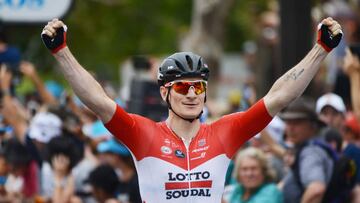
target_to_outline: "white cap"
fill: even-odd
[[[316,111],[318,115],[325,106],[330,106],[332,107],[339,112],[344,113],[346,112],[346,108],[342,98],[339,96],[333,93],[329,93],[325,94],[318,99],[316,103]]]
[[[40,112],[35,115],[32,120],[29,127],[29,137],[43,143],[47,143],[49,142],[51,138],[58,136],[61,134],[62,122],[60,118],[54,114],[53,113],[45,112]]]

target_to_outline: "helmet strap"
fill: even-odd
[[[193,118],[185,118],[176,113],[173,108],[172,108],[170,103],[169,98],[171,87],[170,88],[169,86],[168,91],[166,98],[166,101],[168,105],[168,109],[172,111],[175,115],[182,119],[191,123],[195,120],[200,118],[203,112],[203,109],[197,117]]]

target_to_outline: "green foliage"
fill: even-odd
[[[75,2],[71,10],[64,20],[69,27],[68,34],[68,44],[74,54],[81,64],[88,69],[93,70],[102,74],[100,76],[113,80],[117,80],[119,64],[125,59],[132,55],[142,54],[161,55],[172,53],[177,50],[180,37],[186,33],[189,29],[192,11],[192,1],[188,0],[175,1],[173,0],[153,0],[149,1],[139,0],[113,0],[116,4],[105,4],[110,1],[95,0],[84,0],[78,1],[74,0]],[[225,46],[226,51],[240,51],[242,42],[254,37],[254,26],[258,14],[262,11],[266,9],[267,0],[237,0],[231,11],[230,18],[228,22]],[[58,81],[61,76],[53,72],[53,66],[57,63],[42,44],[39,35],[44,25],[14,25],[10,27],[11,42],[19,46],[24,52],[24,58],[29,60],[35,63],[42,73]]]
[[[139,54],[161,54],[171,52],[171,50],[176,50],[177,42],[177,34],[182,27],[189,25],[191,14],[191,1],[152,1],[128,0],[112,6],[97,2],[87,1],[77,1],[71,14],[66,20],[69,27],[69,45],[78,58],[85,66],[106,72],[108,67],[117,67],[120,61],[132,55]]]
[[[236,1],[230,16],[228,20],[227,33],[227,39],[225,43],[225,51],[241,51],[241,46],[246,40],[250,40],[256,38],[256,30],[255,30],[259,23],[258,19],[260,14],[268,9],[268,3],[271,1],[265,0],[244,0],[240,1]]]

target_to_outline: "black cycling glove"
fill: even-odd
[[[61,27],[56,30],[56,34],[54,38],[52,38],[47,35],[43,33],[41,35],[42,40],[46,47],[54,54],[56,53],[63,48],[66,47],[66,37],[67,27],[66,25],[62,27]]]
[[[339,44],[342,38],[343,34],[342,32],[341,32],[335,36],[333,36],[331,32],[327,26],[321,23],[318,26],[318,30],[317,43],[321,45],[327,52],[329,52]]]

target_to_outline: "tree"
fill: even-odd
[[[205,34],[207,39],[202,41],[202,45],[198,43],[200,50],[207,50],[207,45],[213,54],[207,54],[202,51],[198,52],[206,57],[214,55],[215,62],[223,51],[239,51],[243,41],[253,38],[253,29],[254,15],[265,9],[268,0],[243,0],[239,1],[229,0],[200,0],[189,1],[157,0],[150,1],[136,0],[94,0],[90,1],[76,1],[69,13],[64,19],[69,28],[68,39],[70,48],[78,59],[86,68],[102,74],[105,79],[117,80],[119,64],[125,59],[132,55],[149,54],[162,57],[182,49],[179,42],[190,42],[194,39],[202,40],[200,33]],[[56,63],[41,42],[39,36],[44,24],[28,25],[15,24],[6,26],[11,43],[17,45],[23,52],[24,58],[35,63],[42,73],[46,72],[51,77],[55,77],[60,74],[52,74],[53,67]],[[213,50],[209,47],[220,47]],[[216,65],[210,68],[215,69]],[[210,44],[206,45],[211,40]]]
[[[212,68],[212,84],[216,87],[215,81],[218,81],[219,69],[219,60],[223,53],[223,45],[225,33],[226,21],[230,10],[235,0],[193,0],[193,9],[191,27],[187,35],[181,44],[181,50],[190,50],[195,52],[204,57],[209,66]],[[215,88],[210,88],[210,89],[215,90]],[[210,93],[210,95],[214,93]]]

